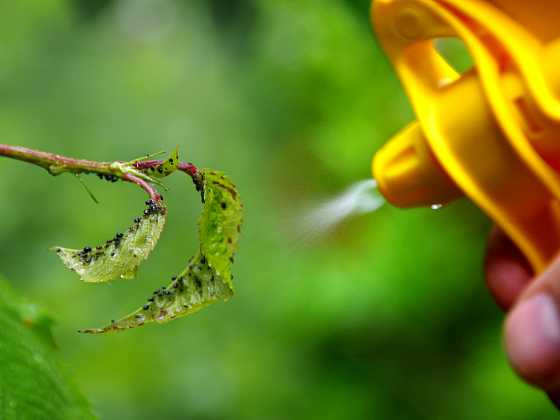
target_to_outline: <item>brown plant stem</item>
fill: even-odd
[[[140,161],[134,163],[135,168],[142,170],[161,165],[165,161],[161,160],[146,160]],[[179,170],[190,175],[191,177],[197,173],[198,171],[197,167],[193,163],[180,162],[178,165],[178,170]]]
[[[120,165],[115,165],[116,163],[121,164],[126,163],[121,161],[107,162],[101,162],[83,159],[78,159],[43,151],[23,147],[4,144],[0,144],[0,156],[18,160],[29,163],[43,168],[51,174],[55,176],[63,173],[82,174],[97,174],[101,176],[115,177],[135,184],[139,186],[149,195],[152,200],[160,200],[161,196],[157,191],[150,183],[136,175],[122,170]],[[159,165],[163,162],[160,160],[147,160],[135,162],[132,166],[141,177],[142,175],[138,171]],[[179,170],[193,177],[197,174],[197,169],[193,164],[180,162],[178,166]]]
[[[157,201],[161,200],[162,197],[152,185],[142,179],[135,176],[131,174],[124,174],[122,179],[126,181],[131,182],[141,187],[149,196],[151,200]]]
[[[52,175],[58,175],[62,173],[67,172],[78,174],[83,173],[95,173],[105,175],[117,175],[111,167],[111,162],[98,162],[89,160],[72,158],[60,155],[28,148],[3,144],[0,144],[0,156],[2,156],[30,163],[41,167],[45,169]]]

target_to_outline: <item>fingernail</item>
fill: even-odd
[[[559,373],[560,363],[560,316],[554,301],[548,294],[538,294],[524,301],[514,308],[507,320],[505,331],[506,345],[511,363],[518,373],[527,380],[537,385],[545,385],[555,380],[554,376]]]

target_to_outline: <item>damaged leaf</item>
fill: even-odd
[[[161,178],[166,177],[176,171],[179,163],[179,159],[178,146],[171,154],[167,159],[163,160],[161,164],[147,168],[145,171],[148,175],[157,178]]]
[[[173,319],[191,314],[219,300],[228,300],[233,294],[233,290],[228,283],[210,267],[207,259],[203,257],[201,253],[197,253],[184,271],[174,278],[169,286],[157,289],[143,306],[132,313],[117,321],[112,321],[110,325],[103,328],[83,329],[79,332],[95,334],[132,328],[151,322],[163,323]]]
[[[112,321],[110,325],[103,328],[85,329],[79,332],[96,334],[133,328],[152,322],[163,323],[195,312],[219,300],[228,300],[234,293],[232,280],[231,267],[237,247],[243,215],[243,207],[236,187],[226,176],[219,172],[203,169],[196,174],[195,182],[202,195],[203,210],[198,222],[199,230],[200,249],[180,274],[172,279],[169,286],[156,290],[144,305],[132,313],[117,321]]]
[[[87,246],[81,249],[74,249],[59,247],[53,247],[66,267],[80,275],[81,279],[86,282],[106,282],[118,278],[129,279],[135,276],[139,264],[147,258],[156,245],[165,224],[167,210],[162,200],[155,201],[148,200],[143,215],[135,219],[133,225],[124,233],[117,233],[115,237],[94,248]]]

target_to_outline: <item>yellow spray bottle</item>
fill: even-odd
[[[523,252],[537,273],[542,271],[560,251],[560,23],[560,10],[557,0],[522,1],[515,0],[374,0],[372,7],[372,22],[379,40],[397,72],[410,98],[418,119],[400,132],[375,154],[373,161],[373,172],[382,193],[392,204],[402,207],[444,204],[465,194],[474,202],[508,234]],[[438,52],[434,45],[435,39],[456,37],[463,41],[474,61],[474,68],[459,75]]]

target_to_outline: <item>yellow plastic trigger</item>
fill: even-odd
[[[464,195],[470,198],[510,236],[526,256],[536,272],[541,272],[560,251],[560,24],[560,8],[555,0],[532,2],[513,0],[375,0],[372,5],[372,22],[380,42],[396,70],[419,119],[401,131],[374,156],[373,173],[384,196],[396,206],[405,207],[444,204]],[[474,68],[459,75],[438,52],[434,45],[435,39],[455,36],[463,41],[474,61]]]

